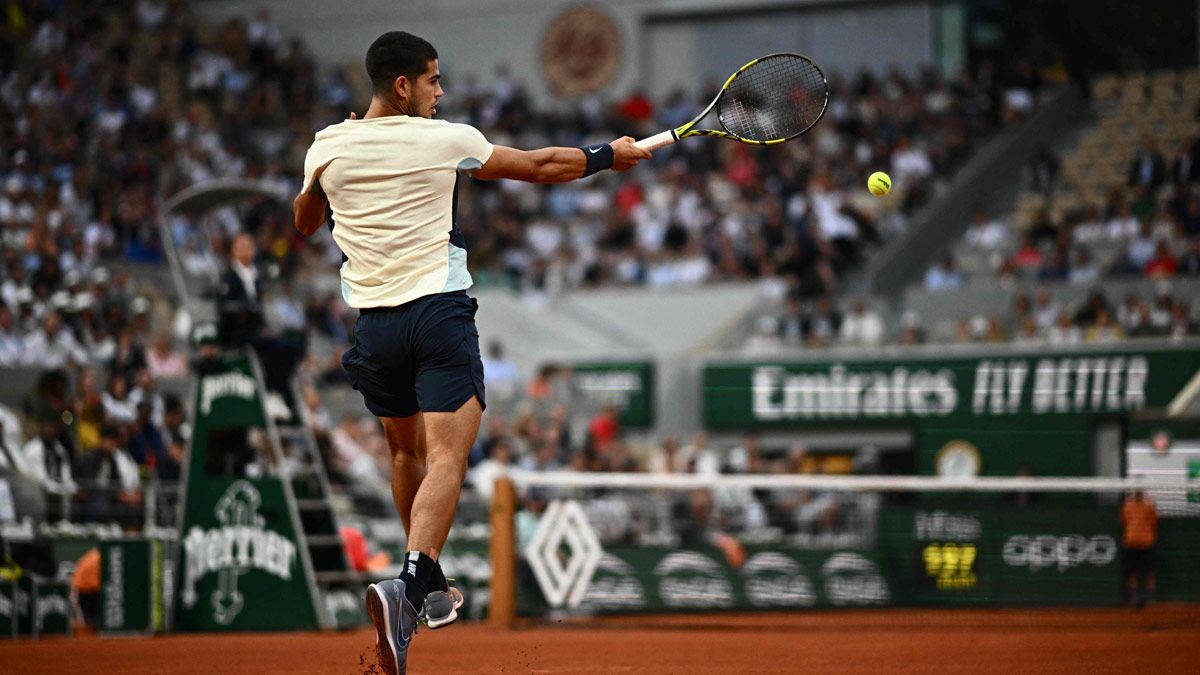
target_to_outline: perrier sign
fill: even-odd
[[[175,627],[180,630],[286,630],[318,627],[311,585],[297,544],[296,532],[282,482],[274,477],[250,478],[240,474],[244,461],[226,462],[225,457],[243,457],[253,445],[250,431],[265,427],[265,415],[256,380],[247,359],[242,356],[227,357],[217,369],[200,375],[195,400],[195,422],[187,471],[183,526],[180,534],[178,592]]]

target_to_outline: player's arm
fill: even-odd
[[[296,229],[304,236],[309,236],[319,228],[325,221],[328,202],[327,197],[318,181],[314,180],[308,192],[301,192],[294,200],[293,207]]]
[[[651,157],[650,152],[636,146],[632,137],[622,137],[609,144],[590,146],[584,148],[550,147],[527,151],[496,145],[488,161],[472,173],[475,178],[489,180],[505,178],[536,183],[555,183],[572,181],[602,170],[624,171],[634,166],[640,161]]]

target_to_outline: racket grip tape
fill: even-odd
[[[668,130],[640,140],[634,144],[638,147],[649,151],[653,151],[674,143],[679,139],[674,130]]]

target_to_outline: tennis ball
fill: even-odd
[[[891,185],[891,179],[885,172],[874,172],[869,177],[867,183],[868,189],[873,195],[880,196],[886,195],[890,191]]]

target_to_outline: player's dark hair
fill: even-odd
[[[404,31],[392,31],[382,35],[373,42],[367,51],[365,60],[366,70],[376,93],[390,92],[394,80],[402,74],[413,81],[427,70],[429,62],[438,58],[436,50],[428,41]]]

